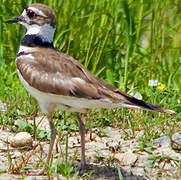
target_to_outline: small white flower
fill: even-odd
[[[160,82],[157,80],[149,80],[148,85],[149,86],[156,86],[160,85]]]
[[[3,103],[0,99],[0,111],[5,112],[7,111],[7,107],[5,103]]]

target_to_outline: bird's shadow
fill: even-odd
[[[125,180],[147,180],[143,177],[138,175],[135,175],[131,172],[127,171],[119,167],[118,168],[109,166],[99,165],[91,164],[87,164],[85,170],[78,175],[82,176],[86,176],[90,177],[94,179],[100,178],[104,178],[108,180],[119,180],[121,179],[120,176]],[[118,170],[120,168],[120,173],[121,175],[119,175]]]

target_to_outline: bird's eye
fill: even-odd
[[[36,13],[34,11],[30,10],[26,10],[26,13],[29,18],[32,18],[36,16]]]

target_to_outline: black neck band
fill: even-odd
[[[42,38],[40,36],[33,34],[35,35],[25,35],[21,42],[21,45],[32,47],[38,47],[36,46],[41,47],[50,48],[54,48],[53,43],[54,42],[49,43],[51,42],[43,41]]]

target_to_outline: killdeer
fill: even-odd
[[[48,164],[52,154],[52,151],[56,135],[56,132],[53,124],[52,115],[55,109],[76,112],[79,123],[80,134],[81,138],[81,164],[83,168],[85,164],[85,129],[84,124],[80,117],[79,112],[85,113],[88,109],[97,108],[108,108],[123,107],[144,109],[154,111],[172,114],[175,111],[164,109],[160,107],[137,99],[120,91],[120,90],[112,86],[101,80],[92,74],[86,69],[76,60],[72,57],[66,54],[61,53],[54,48],[53,43],[54,34],[56,26],[56,17],[53,11],[48,6],[41,4],[32,4],[25,8],[21,16],[5,21],[8,23],[19,23],[26,27],[27,31],[21,42],[20,48],[16,57],[16,64],[18,75],[22,83],[27,90],[38,102],[42,111],[45,113],[49,121],[51,132],[51,137],[48,155],[46,161]]]

